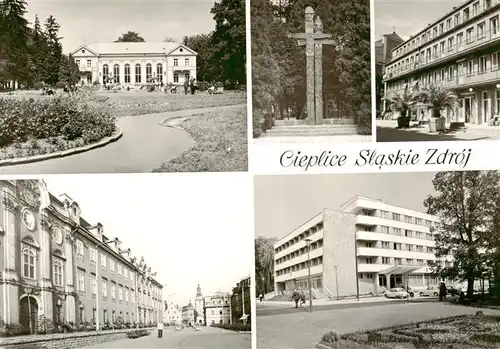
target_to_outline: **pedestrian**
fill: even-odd
[[[190,85],[191,90],[191,94],[194,95],[197,87],[197,84],[196,79],[192,78],[191,83],[191,87]]]
[[[189,84],[190,86],[189,80],[190,79],[186,78],[183,87],[184,85],[184,90],[186,95],[188,94]]]
[[[264,297],[262,293],[261,292],[259,296],[260,302],[262,302]]]
[[[162,338],[163,336],[164,325],[162,321],[160,321],[157,323],[158,337],[158,338]]]
[[[445,284],[444,283],[440,283],[439,292],[439,301],[445,300],[447,291]]]
[[[295,289],[293,290],[292,301],[296,302],[295,303],[295,308],[298,308],[298,305],[300,300],[300,296],[299,292]]]
[[[306,302],[306,297],[304,291],[302,290],[300,294],[301,307],[302,306],[304,306]]]

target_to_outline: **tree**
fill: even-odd
[[[256,288],[256,292],[265,294],[274,290],[274,243],[278,240],[275,238],[257,237],[255,240],[255,268]]]
[[[216,23],[216,27],[212,37],[212,45],[214,45],[216,51],[213,57],[212,62],[218,80],[231,85],[238,84],[246,84],[246,25],[245,4],[245,0],[222,0],[219,2],[215,2],[211,12]]]
[[[183,39],[183,44],[197,52],[198,54],[196,62],[197,66],[197,76],[199,81],[214,82],[217,78],[214,72],[213,58],[215,53],[215,49],[212,43],[212,33],[208,34],[201,34],[190,36],[185,36]]]
[[[32,31],[32,41],[31,48],[30,52],[34,70],[34,74],[33,79],[35,83],[44,81],[48,78],[47,69],[45,65],[49,49],[47,38],[44,33],[41,26],[38,15],[36,15],[35,18],[34,27]]]
[[[398,126],[406,128],[410,126],[411,115],[408,115],[412,108],[417,102],[417,94],[411,89],[407,86],[406,86],[403,92],[395,92],[390,95],[387,99],[389,103],[392,110],[399,112],[400,116],[398,118]]]
[[[128,31],[120,36],[115,42],[145,42],[145,41],[137,32],[133,31]]]
[[[164,42],[171,43],[175,43],[177,42],[174,38],[170,37],[165,37],[164,40]]]
[[[458,95],[453,91],[447,89],[440,85],[432,85],[422,88],[419,96],[422,100],[422,102],[426,103],[432,111],[432,118],[439,118],[443,109],[448,107],[452,109],[459,106]]]
[[[472,297],[475,279],[482,278],[490,265],[495,251],[498,251],[498,233],[497,224],[500,220],[500,196],[499,192],[500,174],[496,171],[472,171],[460,172],[440,172],[436,174],[432,182],[437,194],[428,196],[424,203],[427,208],[428,213],[439,217],[438,225],[434,228],[435,246],[435,254],[437,259],[452,258],[452,263],[444,266],[438,262],[432,265],[433,270],[438,276],[467,281],[467,296]]]
[[[61,61],[62,53],[62,45],[60,42],[59,32],[60,26],[52,15],[47,18],[45,22],[45,34],[47,41],[47,53],[46,58],[44,64],[46,71],[46,82],[50,85],[55,85],[59,80],[59,73]]]
[[[61,57],[61,61],[59,75],[59,82],[69,87],[73,87],[79,82],[80,78],[79,68],[71,55],[68,56],[64,55]]]

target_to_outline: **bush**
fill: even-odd
[[[242,324],[239,323],[235,324],[214,324],[210,326],[213,327],[220,328],[222,329],[236,331],[251,331],[251,324]]]
[[[31,140],[61,137],[66,140],[74,140],[82,137],[85,144],[97,141],[107,136],[111,136],[116,129],[115,120],[105,108],[88,94],[81,92],[72,95],[63,95],[37,100],[19,100],[8,98],[0,98],[0,148],[16,143],[24,143]]]
[[[149,331],[147,330],[135,330],[127,332],[127,338],[131,338],[132,339],[138,338],[149,335]]]

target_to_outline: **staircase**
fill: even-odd
[[[357,127],[352,119],[324,119],[323,124],[317,125],[307,125],[306,120],[289,119],[291,120],[276,120],[273,127],[265,132],[262,136],[267,137],[305,137],[328,136],[344,136],[357,135]]]

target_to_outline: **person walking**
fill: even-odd
[[[188,93],[189,85],[190,85],[189,81],[186,77],[183,87],[184,85],[184,89],[186,96]]]
[[[264,297],[262,293],[260,293],[259,297],[261,303],[263,301]]]
[[[191,81],[191,87],[190,85],[191,90],[191,94],[194,95],[197,87],[197,84],[196,79],[192,78]]]
[[[295,303],[295,308],[298,308],[298,305],[300,300],[300,296],[299,292],[295,289],[293,290],[292,301],[296,302]]]
[[[447,291],[445,284],[444,283],[440,283],[439,292],[439,301],[445,300]]]
[[[306,297],[304,291],[302,290],[300,294],[300,301],[301,301],[300,305],[301,307],[305,305],[306,301]]]
[[[158,338],[162,338],[163,336],[164,325],[162,321],[160,321],[157,323],[158,337]]]

